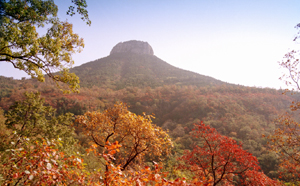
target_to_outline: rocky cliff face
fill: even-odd
[[[133,40],[131,41],[121,42],[114,46],[110,53],[110,55],[116,53],[131,53],[144,54],[153,55],[154,53],[152,47],[146,42]]]

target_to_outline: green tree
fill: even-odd
[[[61,138],[64,142],[65,147],[73,147],[74,143],[74,139],[73,137],[74,131],[72,125],[73,121],[73,114],[69,113],[63,115],[55,116],[55,110],[50,106],[44,106],[44,99],[40,97],[40,93],[25,93],[26,99],[23,101],[17,102],[9,108],[10,109],[6,115],[6,119],[5,123],[8,129],[15,131],[17,135],[21,137],[30,138],[34,140],[49,139],[54,139]],[[16,147],[18,144],[16,142]]]
[[[79,78],[74,74],[69,72],[69,68],[74,62],[71,56],[73,53],[80,52],[84,46],[83,39],[73,32],[72,25],[66,21],[60,21],[57,15],[58,8],[57,7],[52,0],[0,0],[0,62],[10,62],[14,67],[24,71],[33,78],[37,78],[42,83],[45,79],[43,73],[54,80],[59,86],[58,82],[62,82],[69,85],[69,89],[64,91],[71,92],[69,91],[78,92],[79,86]],[[84,0],[79,1],[73,0],[72,1],[77,8],[77,12],[82,15],[82,19],[86,21],[88,25],[90,22],[86,9],[86,1]],[[47,26],[48,28],[46,34],[42,36],[39,35],[37,28],[41,28]],[[69,10],[66,14],[74,15],[75,6],[70,6]],[[60,75],[56,72],[60,70]]]
[[[3,111],[0,107],[0,129],[1,127],[0,136],[0,151],[2,151],[6,149],[9,139],[9,135],[11,132],[12,131],[8,130],[5,124],[5,121],[6,119],[4,115],[4,109]]]

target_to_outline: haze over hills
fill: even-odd
[[[132,40],[127,42],[119,43],[112,49],[109,56],[90,62],[84,64],[78,67],[74,67],[71,71],[80,77],[81,85],[83,87],[101,86],[106,85],[114,89],[121,89],[129,86],[138,87],[145,87],[149,86],[153,88],[158,86],[174,84],[179,85],[213,86],[224,84],[224,82],[217,80],[213,78],[177,68],[171,65],[155,56],[152,47],[146,42]]]

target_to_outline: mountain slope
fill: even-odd
[[[174,84],[179,85],[213,86],[224,84],[224,82],[217,80],[213,78],[177,68],[165,62],[154,55],[130,53],[116,53],[108,56],[82,65],[70,70],[80,77],[81,87],[104,86],[109,86],[114,89],[121,89],[129,86],[140,87],[140,88],[149,86],[153,88],[158,86]]]

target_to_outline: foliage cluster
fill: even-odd
[[[299,154],[300,146],[300,140],[299,136],[300,132],[299,113],[300,105],[299,99],[296,99],[296,101],[291,102],[290,108],[293,113],[293,115],[297,115],[299,117],[292,117],[292,115],[287,113],[281,115],[277,118],[276,123],[277,127],[272,134],[268,136],[269,140],[269,145],[272,151],[278,155],[279,159],[279,175],[281,179],[291,183],[292,184],[299,185],[300,181],[300,158]],[[285,81],[287,85],[292,86],[292,90],[286,90],[285,93],[286,94],[291,91],[292,96],[293,95],[298,93],[300,89],[299,82],[300,78],[299,67],[299,51],[293,50],[285,54],[283,61],[279,63],[281,67],[288,71],[280,78]],[[299,32],[298,34],[294,40],[299,39]],[[295,27],[299,28],[299,24]]]
[[[5,152],[1,152],[1,164],[0,168],[1,176],[0,185],[68,185],[76,183],[76,185],[84,185],[86,176],[84,173],[83,168],[82,159],[73,155],[69,155],[64,152],[59,150],[62,142],[58,140],[48,140],[44,139],[41,141],[33,141],[29,138],[25,138],[18,136],[15,132],[15,135],[10,142],[10,148],[8,147]]]
[[[10,140],[0,142],[3,148],[0,152],[1,163],[0,170],[1,184],[6,185],[61,185],[133,185],[215,185],[226,178],[218,171],[213,171],[214,176],[206,175],[210,178],[222,176],[217,183],[198,174],[198,169],[194,179],[178,178],[170,181],[167,172],[163,172],[162,156],[170,156],[171,140],[167,133],[150,122],[152,116],[132,114],[123,103],[117,104],[113,107],[102,112],[88,112],[77,117],[76,124],[82,131],[90,145],[86,147],[68,143],[64,144],[65,134],[71,131],[73,127],[64,127],[65,123],[63,119],[56,123],[48,122],[57,119],[52,113],[54,109],[43,105],[44,103],[37,93],[25,94],[26,98],[23,102],[16,102],[7,113],[5,122],[8,132],[6,138]],[[234,155],[229,166],[233,170],[241,167],[240,163],[252,171],[259,171],[256,158],[249,153],[243,150],[241,146],[230,145],[220,151],[210,152],[213,157],[222,156],[229,154]],[[224,147],[222,141],[229,138],[220,135],[213,129],[201,123],[201,125],[196,125],[198,132],[191,136],[207,141],[209,145],[215,144]],[[92,154],[97,158],[92,164],[99,164],[96,170],[86,169],[87,165],[82,162]],[[267,180],[267,184],[260,184],[261,180],[252,180],[249,174],[244,174],[244,178],[250,179],[254,184],[267,185],[271,182],[273,186],[280,183],[266,177],[262,172],[260,172]],[[222,158],[210,159],[202,155],[196,155],[203,164],[208,160],[212,164],[224,163]],[[195,167],[188,162],[196,162],[186,154],[180,158],[186,160],[185,164],[178,165],[179,172],[188,166]],[[214,139],[206,139],[207,129],[217,134]],[[44,125],[52,126],[61,129],[56,131],[45,130]],[[206,147],[195,146],[194,151],[200,150],[207,151]],[[210,172],[210,167],[203,167],[203,172]],[[79,153],[80,148],[84,149],[87,153]],[[22,117],[23,113],[27,119],[23,121]],[[148,165],[153,161],[153,169]],[[235,140],[230,139],[234,145]],[[157,159],[161,163],[156,163]],[[39,133],[34,132],[36,129]]]
[[[69,68],[74,62],[72,59],[72,54],[81,51],[84,46],[83,40],[77,34],[73,33],[73,25],[66,21],[60,21],[57,15],[58,8],[52,0],[47,0],[43,1],[39,0],[0,0],[0,62],[6,62],[10,63],[16,68],[24,71],[33,78],[36,78],[40,81],[45,82],[44,73],[56,82],[62,82],[69,85],[69,90],[65,89],[68,91],[78,92],[79,86],[79,78],[73,73],[69,73]],[[77,12],[82,15],[83,20],[87,21],[87,25],[91,23],[88,17],[85,0],[80,1],[72,1],[77,8]],[[42,36],[39,35],[38,29],[44,28],[48,28],[46,34]],[[75,7],[71,5],[68,13],[73,16]],[[59,76],[56,72],[58,71],[61,71]]]
[[[169,131],[169,135],[173,138],[176,145],[176,152],[180,153],[183,149],[189,149],[194,140],[190,137],[189,133],[193,127],[193,123],[203,120],[207,124],[215,128],[223,135],[229,136],[238,141],[243,142],[243,147],[257,157],[263,170],[268,176],[277,177],[276,172],[278,163],[275,154],[269,152],[265,146],[267,142],[266,138],[261,138],[261,134],[270,135],[275,127],[274,120],[278,114],[282,114],[289,111],[292,114],[288,109],[290,102],[298,97],[297,95],[282,95],[280,91],[231,85],[225,85],[210,87],[184,86],[182,85],[166,85],[154,88],[147,87],[143,88],[133,87],[128,87],[118,90],[113,90],[104,85],[102,87],[82,88],[80,94],[72,94],[62,95],[51,82],[39,83],[34,80],[14,80],[15,84],[13,87],[4,88],[3,91],[10,92],[9,96],[4,96],[0,98],[0,106],[6,110],[16,101],[24,99],[23,93],[26,91],[32,91],[37,90],[41,92],[41,96],[46,99],[46,104],[52,106],[57,109],[57,114],[62,114],[70,112],[76,115],[81,115],[88,111],[102,110],[112,107],[114,102],[119,101],[127,103],[131,112],[139,114],[145,112],[148,114],[156,114],[152,121],[164,129]],[[3,78],[3,84],[8,86],[11,80],[7,78]]]
[[[146,115],[143,116],[132,113],[128,111],[126,106],[122,104],[117,104],[113,108],[105,110],[103,113],[97,112],[88,112],[81,116],[77,117],[76,121],[82,129],[83,133],[90,137],[92,142],[99,147],[98,151],[102,152],[106,144],[110,144],[116,142],[120,145],[119,152],[115,154],[115,158],[114,163],[121,166],[121,170],[125,170],[130,164],[142,164],[145,160],[145,156],[160,158],[169,154],[172,143],[167,133],[160,128],[152,124],[151,117]]]
[[[286,111],[287,104],[298,95],[286,96],[279,96],[279,91],[230,85],[215,79],[175,68],[154,56],[134,54],[115,54],[70,70],[81,76],[83,89],[82,94],[72,95],[61,95],[48,80],[53,79],[60,87],[59,81],[69,85],[67,92],[78,92],[79,80],[75,74],[68,71],[73,62],[71,55],[84,47],[83,41],[72,29],[72,25],[66,21],[60,21],[57,15],[57,7],[52,0],[2,0],[0,4],[0,62],[7,62],[30,75],[33,79],[28,80],[24,79],[17,81],[10,78],[0,77],[0,106],[5,109],[5,114],[0,108],[0,125],[3,130],[0,133],[0,184],[5,185],[279,185],[283,183],[269,178],[279,173],[279,178],[292,184],[299,184],[299,134],[300,125],[293,119],[300,107],[300,102],[292,102],[290,115],[284,114],[277,119],[277,129],[272,122],[274,116]],[[295,84],[295,90],[299,91],[299,65],[298,52],[293,50],[287,54],[280,65],[289,71],[286,84]],[[86,0],[72,0],[74,6],[70,6],[67,14],[73,16],[76,10],[87,24],[91,25],[86,8]],[[48,28],[46,34],[40,37],[37,30],[44,27]],[[113,102],[124,101],[130,106],[130,112],[123,102],[112,106]],[[156,113],[156,118],[141,112]],[[264,146],[268,142],[273,154]],[[22,93],[38,90],[42,93]],[[268,139],[260,137],[262,133],[268,135]],[[41,85],[36,81],[47,82]],[[76,114],[76,121],[73,115],[69,111]],[[43,72],[49,77],[45,79]],[[263,171],[258,167],[261,163]]]
[[[260,169],[257,158],[247,151],[243,150],[242,145],[237,144],[237,142],[231,138],[219,134],[215,129],[207,126],[202,122],[196,125],[191,134],[193,138],[200,138],[199,144],[193,147],[192,151],[186,150],[183,156],[179,158],[181,160],[186,164],[178,166],[192,172],[195,177],[204,177],[206,181],[211,183],[211,185],[256,185],[260,182],[261,185],[278,185],[279,182],[272,180],[259,171]]]

